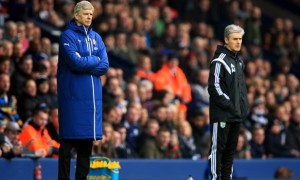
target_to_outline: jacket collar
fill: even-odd
[[[232,58],[235,59],[237,59],[238,56],[239,58],[240,52],[236,52],[238,53],[231,51],[227,48],[226,47],[225,45],[221,46],[223,45],[218,45],[217,47],[217,51],[215,52],[219,53],[217,54],[224,53],[228,55]]]
[[[86,35],[90,33],[89,32],[92,30],[92,26],[89,26],[87,30],[85,30],[85,27],[83,25],[79,26],[77,25],[74,18],[72,18],[67,27],[67,29],[71,29],[77,32],[78,32],[82,33]]]
[[[39,131],[41,129],[39,125],[36,124],[33,120],[34,119],[31,119],[28,124],[32,126],[35,130]]]

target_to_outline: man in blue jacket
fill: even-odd
[[[86,179],[89,171],[89,158],[91,154],[93,141],[102,138],[102,85],[100,76],[105,74],[109,68],[109,64],[105,46],[99,34],[93,31],[91,26],[94,8],[90,2],[86,1],[82,1],[77,3],[74,9],[74,17],[70,22],[60,38],[59,47],[59,57],[57,77],[58,77],[58,93],[59,115],[59,135],[60,139],[59,162],[59,170],[58,179],[70,179],[70,171],[71,149],[75,148],[77,152],[77,158],[75,179]]]

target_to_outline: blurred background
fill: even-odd
[[[160,179],[170,179],[172,172],[154,169],[165,163],[169,165],[161,168],[178,167],[183,163],[191,170],[185,171],[180,168],[185,179],[190,174],[199,179],[208,178],[205,174],[210,143],[209,120],[209,95],[207,91],[209,65],[217,45],[223,45],[223,29],[230,24],[237,24],[246,30],[240,55],[246,65],[245,74],[248,91],[248,99],[251,108],[241,130],[235,157],[238,163],[236,177],[245,178],[300,178],[299,172],[295,170],[295,163],[299,165],[300,149],[300,31],[300,0],[122,0],[90,0],[94,7],[93,29],[100,34],[106,46],[110,65],[108,73],[102,77],[103,89],[103,140],[94,142],[93,155],[119,159],[123,163],[125,175],[121,179],[134,179],[129,161],[137,167],[150,159],[158,159],[144,171],[154,171],[162,175]],[[0,166],[7,169],[8,163],[12,162],[6,174],[0,175],[0,179],[11,179],[18,168],[17,164],[26,159],[21,166],[27,166],[28,176],[33,176],[33,171],[36,159],[42,160],[43,174],[56,167],[57,153],[51,150],[45,157],[37,150],[28,150],[27,146],[19,140],[19,136],[24,126],[34,119],[34,110],[47,110],[49,118],[46,129],[53,140],[58,141],[57,81],[56,76],[58,57],[58,43],[61,32],[73,16],[73,7],[79,1],[65,0],[0,0]],[[174,77],[164,76],[170,66],[177,67]],[[257,174],[245,171],[248,167],[254,168]],[[259,169],[254,167],[264,167],[270,169]],[[44,178],[54,177],[44,174]],[[138,179],[147,179],[137,175]],[[151,174],[144,173],[146,178]],[[191,164],[185,164],[187,159]],[[72,156],[76,157],[75,150]]]

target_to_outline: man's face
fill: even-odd
[[[240,51],[241,50],[242,42],[242,34],[240,33],[233,33],[229,35],[229,38],[225,38],[226,47],[231,51],[236,52]]]
[[[31,74],[33,67],[33,62],[31,58],[27,58],[21,65],[21,67],[20,67],[22,71],[26,73],[27,75]]]
[[[4,75],[4,74],[0,76],[0,91],[1,93],[5,92],[5,93],[9,91],[10,85],[10,79],[8,75]]]
[[[44,128],[46,126],[48,119],[49,116],[47,112],[41,111],[40,111],[33,117],[33,121],[42,128]]]
[[[147,131],[148,135],[155,137],[157,134],[158,129],[159,131],[159,124],[155,122],[151,123],[150,123],[148,128]]]
[[[6,135],[8,138],[12,143],[17,141],[18,139],[19,132],[17,131],[12,131],[10,130],[6,132]]]
[[[165,147],[167,147],[168,146],[170,142],[171,136],[170,132],[166,131],[161,132],[159,133],[157,139],[158,137],[158,141],[160,145],[160,146]]]
[[[79,13],[75,14],[75,20],[76,18],[77,25],[84,25],[85,27],[89,27],[91,25],[92,21],[93,14],[93,10],[92,9],[90,10],[81,10]]]
[[[253,137],[255,142],[259,144],[263,144],[264,143],[265,135],[264,130],[262,129],[259,129],[255,130]]]

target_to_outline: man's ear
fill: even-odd
[[[229,41],[228,38],[224,37],[226,38],[224,38],[225,44],[228,44]]]
[[[78,18],[78,14],[76,12],[74,15],[75,20],[76,22]]]

